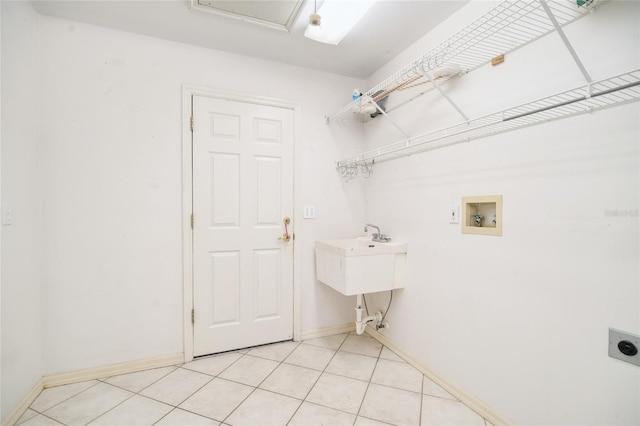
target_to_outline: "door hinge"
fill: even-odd
[[[193,133],[194,129],[194,118],[192,115],[190,118],[190,129]]]
[[[194,214],[192,213],[190,217],[190,223],[191,229],[194,229]]]
[[[195,324],[195,313],[194,309],[192,309],[191,314],[191,318],[192,324]]]

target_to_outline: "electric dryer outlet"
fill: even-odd
[[[612,357],[635,365],[640,367],[640,336],[610,328],[609,331],[609,345],[608,354]]]

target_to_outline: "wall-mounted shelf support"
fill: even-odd
[[[431,75],[427,72],[424,73],[424,74],[445,99],[450,103],[463,118],[464,120],[468,122],[469,120],[468,116],[464,113],[452,99],[444,92],[440,86]]]
[[[379,104],[374,100],[372,100],[372,102],[378,111],[402,134],[406,140],[410,139],[410,137],[407,133],[403,131],[401,127],[394,122],[389,116],[383,108],[381,108]]]
[[[338,170],[351,167],[355,164],[371,164],[448,146],[541,123],[589,112],[611,106],[640,100],[640,68],[626,73],[588,84],[563,92],[465,122],[436,131],[427,133],[381,147],[335,163]]]
[[[562,40],[570,54],[586,80],[589,84],[592,80],[592,79],[583,64],[563,30],[545,0],[538,0],[547,14],[551,23]]]

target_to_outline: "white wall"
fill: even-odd
[[[302,330],[311,330],[352,321],[351,301],[315,281],[313,241],[348,234],[360,227],[363,219],[363,194],[358,186],[343,187],[331,161],[363,148],[339,141],[324,123],[324,115],[349,101],[351,90],[364,82],[333,75],[42,16],[42,117],[44,226],[45,330],[45,374],[49,374],[182,352],[182,234],[181,180],[182,84],[186,84],[289,100],[300,104],[302,120],[297,149],[296,179],[300,189],[298,204],[316,203],[318,220],[296,220],[296,244],[301,244]]]
[[[2,101],[1,103],[2,95],[2,57],[1,53],[2,37],[2,9],[0,6],[0,213],[2,210],[2,193],[1,186],[2,178],[1,180],[2,162],[2,148],[1,150],[2,142]],[[2,253],[2,228],[0,225],[0,334],[2,329],[2,263],[1,259]],[[2,393],[2,384],[0,378],[0,423],[3,420],[4,416]],[[0,337],[0,374],[1,376],[2,362],[2,340]]]
[[[2,162],[1,163],[2,155],[2,131],[1,133],[2,125],[2,101],[1,103],[2,95],[2,57],[1,53],[2,37],[2,9],[0,6],[0,211],[1,213],[3,204],[2,199],[1,180]],[[2,329],[2,263],[1,259],[2,253],[2,228],[0,225],[0,334]],[[0,423],[3,420],[4,416],[2,393],[2,384],[0,378]],[[0,374],[1,376],[2,362],[2,340],[0,337]]]
[[[407,289],[396,292],[388,317],[391,327],[385,334],[397,345],[448,380],[520,424],[640,424],[640,369],[607,356],[609,326],[640,334],[640,246],[638,209],[640,204],[640,108],[638,102],[515,131],[435,151],[378,164],[372,177],[366,181],[366,218],[394,237],[409,242]],[[506,57],[505,63],[477,70],[447,87],[450,95],[471,118],[584,84],[584,80],[555,33]],[[593,79],[599,79],[640,67],[640,2],[608,2],[601,9],[566,28]],[[459,226],[448,224],[449,205],[460,204],[462,196],[500,194],[504,196],[503,237],[462,235]],[[412,135],[462,121],[451,106],[433,92],[390,114]],[[489,5],[475,1],[368,80],[369,88],[475,18]],[[366,125],[365,137],[370,148],[399,140],[396,131],[380,117]],[[388,295],[379,294],[370,305],[385,309]],[[400,95],[391,95],[389,105],[399,102]],[[607,212],[627,212],[616,216]]]
[[[1,271],[2,293],[1,297],[2,329],[1,379],[2,397],[1,406],[2,418],[6,417],[27,392],[34,387],[43,374],[42,348],[41,255],[42,243],[41,220],[41,183],[39,145],[39,110],[38,75],[39,17],[28,2],[2,2],[2,13],[2,165],[1,190],[3,206],[11,209],[14,223],[2,227],[2,246]]]

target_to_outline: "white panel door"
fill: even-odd
[[[193,242],[194,356],[202,355],[291,339],[293,335],[293,240],[280,239],[285,233],[284,218],[293,216],[293,153],[294,113],[291,109],[213,98],[193,96],[193,207],[194,219]]]

